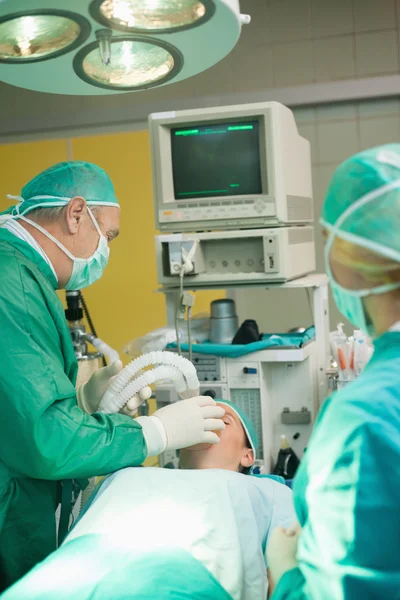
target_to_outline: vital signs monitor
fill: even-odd
[[[151,114],[149,118],[156,225],[159,230],[170,232],[270,227],[312,223],[313,217],[310,147],[308,141],[299,135],[293,114],[289,108],[275,102]]]

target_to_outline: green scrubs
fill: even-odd
[[[31,247],[8,231],[0,228],[0,403],[1,407],[0,428],[0,590],[10,585],[56,548],[55,510],[59,501],[60,480],[68,480],[106,474],[127,466],[141,465],[146,456],[146,446],[140,425],[128,417],[122,415],[84,414],[77,405],[75,391],[77,365],[62,305],[55,291],[57,284],[54,274],[41,256]]]
[[[2,600],[178,600],[232,600],[232,598],[205,567],[189,553],[183,550],[173,548],[144,554],[139,557],[131,554],[129,546],[113,545],[107,536],[94,534],[76,538],[66,543],[58,550],[2,595]]]
[[[294,496],[297,515],[303,529],[298,546],[298,567],[286,573],[281,579],[273,595],[273,600],[398,600],[400,596],[400,333],[390,332],[376,340],[374,355],[361,376],[325,402],[294,484]]]

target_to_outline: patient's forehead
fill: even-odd
[[[237,414],[231,407],[225,404],[221,403],[222,404],[217,403],[217,405],[221,406],[225,410],[225,414],[231,416],[238,425],[243,429],[243,427],[242,423]]]

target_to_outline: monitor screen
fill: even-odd
[[[207,198],[219,196],[251,195],[262,193],[260,161],[259,121],[250,121],[240,123],[236,122],[211,124],[171,129],[171,144],[174,194],[176,201],[197,198]]]

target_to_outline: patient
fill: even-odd
[[[200,444],[180,451],[180,469],[213,469],[218,468],[247,474],[255,460],[258,441],[255,429],[250,419],[235,405],[226,401],[218,401],[217,403],[225,408],[225,415],[223,419],[225,424],[225,429],[217,434],[222,438],[220,444],[214,445]]]
[[[269,535],[276,526],[289,527],[295,520],[291,491],[286,486],[272,479],[247,474],[255,460],[258,442],[255,430],[250,420],[233,404],[221,400],[226,412],[224,419],[227,428],[220,433],[221,441],[216,446],[201,445],[180,451],[180,469],[127,468],[111,475],[100,485],[62,546],[5,593],[1,600],[60,600],[75,598],[82,600],[124,599],[259,600],[266,600],[268,587],[265,551]]]

